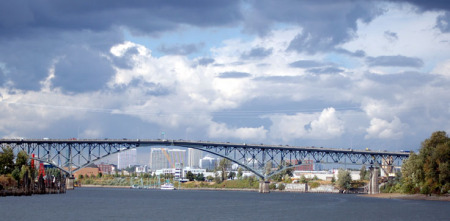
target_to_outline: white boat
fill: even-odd
[[[171,183],[166,183],[162,185],[161,186],[161,190],[175,190],[175,188],[173,184]]]

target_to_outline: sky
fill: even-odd
[[[294,0],[188,1],[140,1],[102,0],[94,1],[21,0],[0,1],[0,138],[82,138],[176,139],[339,148],[387,150],[418,150],[422,141],[438,130],[450,133],[450,5],[447,1],[392,0],[388,1],[334,0],[299,1]]]

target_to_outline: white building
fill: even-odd
[[[118,169],[124,169],[126,168],[137,164],[137,150],[135,149],[131,149],[127,150],[123,149],[121,150],[124,151],[117,154],[118,158]]]
[[[167,149],[167,153],[169,158],[169,167],[172,168],[176,168],[176,166],[177,164],[182,165],[186,165],[186,150],[176,149]]]
[[[169,164],[167,163],[169,162],[163,151],[163,150],[166,151],[162,148],[153,148],[151,149],[150,158],[150,166],[151,170],[155,171],[158,170],[165,168],[167,168]]]
[[[203,152],[199,150],[191,148],[188,148],[188,163],[187,165],[191,168],[199,168],[199,164],[201,157],[202,159],[203,153]]]
[[[138,166],[135,168],[135,172],[138,174],[144,173],[148,173],[149,172],[148,167],[149,166],[146,165],[142,166]]]

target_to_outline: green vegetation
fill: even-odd
[[[0,153],[0,175],[3,181],[0,185],[0,189],[3,189],[9,187],[17,186],[17,188],[21,188],[21,181],[26,174],[31,175],[31,169],[28,164],[28,160],[29,158],[26,152],[22,150],[15,156],[12,148],[8,146],[2,148],[3,153]],[[12,179],[15,180],[16,185],[11,183]],[[15,158],[15,163],[14,161]]]
[[[316,188],[320,186],[320,183],[318,182],[309,182],[308,184],[310,188]]]
[[[342,190],[347,190],[351,188],[352,186],[351,184],[352,180],[350,174],[350,172],[342,169],[339,169],[338,174],[337,186]]]
[[[422,144],[419,154],[411,153],[411,156],[406,160],[404,162],[402,166],[402,183],[401,188],[403,192],[408,193],[439,194],[450,193],[450,139],[444,131],[437,131],[432,134],[430,138],[425,140]]]

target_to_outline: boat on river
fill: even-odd
[[[161,186],[161,190],[176,190],[176,189],[172,183],[166,183],[162,185]]]

